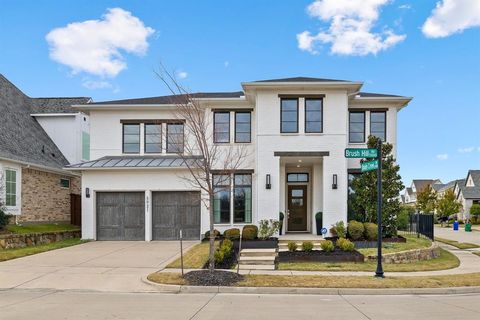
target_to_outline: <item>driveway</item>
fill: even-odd
[[[436,237],[437,236],[443,238],[454,240],[460,242],[465,242],[480,245],[480,232],[476,230],[474,230],[471,232],[465,232],[463,228],[457,231],[453,231],[453,228],[447,228],[435,227],[435,228],[434,232]]]
[[[141,277],[163,268],[179,255],[179,242],[173,241],[136,242],[112,242],[96,241],[8,261],[0,263],[0,289],[14,288],[23,289],[36,289],[43,288],[64,290],[65,289],[90,290],[125,292],[152,291],[151,287],[141,282]],[[184,242],[184,248],[188,248],[198,242]]]

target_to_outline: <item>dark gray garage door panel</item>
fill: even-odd
[[[97,210],[97,240],[145,240],[145,194],[142,192],[100,192],[96,194]]]
[[[183,239],[198,240],[200,236],[201,199],[200,192],[152,192],[152,236],[153,240],[174,240],[179,238],[179,230],[183,229]]]

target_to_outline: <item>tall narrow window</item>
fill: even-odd
[[[379,138],[383,141],[387,140],[386,139],[386,112],[382,111],[379,112],[375,111],[371,111],[370,116],[370,134]]]
[[[305,99],[305,133],[320,133],[323,131],[322,120],[322,115],[323,99]]]
[[[281,99],[281,133],[298,133],[298,99]]]
[[[362,112],[350,112],[349,115],[349,142],[352,143],[361,143],[365,142],[365,112],[361,111]]]
[[[179,123],[169,123],[171,124],[167,124],[167,153],[183,153],[184,149],[184,125]]]
[[[17,205],[16,201],[17,179],[17,173],[15,170],[7,169],[5,171],[5,182],[6,194],[5,205],[8,207],[14,207]]]
[[[230,175],[213,175],[214,197],[213,203],[214,217],[214,223],[230,223]]]
[[[217,143],[229,143],[230,141],[230,112],[214,112],[214,142]]]
[[[123,153],[139,153],[140,151],[140,124],[123,124]]]
[[[251,223],[252,219],[252,174],[235,174],[234,177],[234,223]]]
[[[161,124],[147,124],[146,122],[145,127],[145,153],[161,153],[162,151],[162,128]]]
[[[251,112],[235,112],[235,142],[238,143],[247,143],[251,142]]]

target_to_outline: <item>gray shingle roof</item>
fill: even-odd
[[[25,162],[55,169],[61,169],[68,164],[67,160],[55,144],[32,115],[33,111],[32,99],[27,96],[0,73],[0,157],[16,161]]]
[[[304,77],[290,77],[288,78],[271,79],[252,81],[255,82],[350,82],[349,80],[329,79],[324,78]]]
[[[187,161],[190,166],[194,166],[196,161],[200,160],[200,157],[189,157],[184,159],[179,156],[106,156],[99,159],[71,165],[66,167],[73,169],[79,169],[84,170],[100,168],[168,168],[187,167]]]
[[[139,104],[137,105],[148,104],[174,104],[180,102],[184,102],[187,96],[183,95],[167,95],[165,96],[161,96],[141,98],[118,100],[106,101],[90,103],[90,104],[95,105],[115,104],[128,105],[132,105]],[[191,98],[195,98],[199,99],[204,98],[238,98],[245,95],[243,91],[236,91],[234,92],[202,92],[194,93],[190,94]]]
[[[456,183],[461,183],[461,182],[465,183],[465,179],[456,179],[458,180],[454,180],[447,182],[448,183],[442,185],[442,187],[437,191],[442,192],[443,192],[449,189],[453,189],[455,187]]]
[[[81,104],[85,104],[92,100],[88,97],[44,97],[40,98],[32,98],[32,113],[75,113],[79,110],[73,110],[71,106]]]
[[[465,199],[480,199],[480,187],[466,187],[462,188],[462,194]]]
[[[431,186],[438,180],[428,179],[414,179],[413,182],[414,186],[415,184],[416,192],[419,192],[429,185]]]
[[[480,170],[469,170],[469,175],[471,175],[473,182],[475,187],[480,187]]]

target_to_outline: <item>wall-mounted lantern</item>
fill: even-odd
[[[85,190],[85,194],[86,198],[90,198],[90,188],[86,188]]]
[[[337,183],[338,177],[337,179],[337,174],[333,174],[333,176],[332,189],[337,189],[338,184]]]
[[[271,189],[271,176],[272,175],[268,174],[266,176],[266,189]]]

